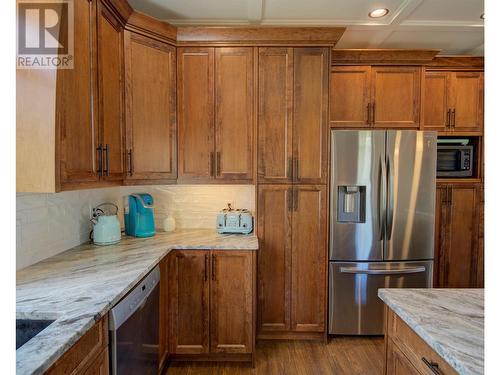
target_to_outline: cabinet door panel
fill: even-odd
[[[457,131],[481,131],[483,126],[483,73],[479,72],[467,73],[469,72],[457,72],[452,74],[452,99],[453,101],[452,106],[454,110],[453,128]]]
[[[176,73],[175,48],[148,38],[128,32],[126,40],[127,44],[126,74],[127,86],[126,94],[127,104],[127,137],[128,149],[132,151],[130,172],[126,179],[135,180],[149,180],[176,179],[176,132],[175,89]]]
[[[373,112],[372,117],[374,118],[373,125],[376,127],[415,128],[419,128],[420,94],[420,67],[372,67],[372,90]]]
[[[386,365],[386,375],[420,375],[420,373],[413,365],[410,361],[390,338],[386,338],[387,342]]]
[[[291,213],[290,209],[292,189],[291,185],[259,185],[258,190],[258,218],[257,227],[259,242],[258,267],[258,332],[271,331],[286,331],[290,329],[290,298],[291,236]]]
[[[253,144],[254,122],[253,99],[253,48],[216,48],[215,53],[215,118],[216,140],[216,179],[244,179],[251,180],[253,175]]]
[[[57,71],[57,97],[56,110],[59,126],[60,147],[59,151],[60,163],[60,184],[63,189],[68,184],[86,182],[94,182],[99,179],[96,160],[97,156],[97,141],[98,134],[93,116],[92,108],[96,108],[97,104],[95,92],[96,64],[95,54],[91,54],[95,44],[95,33],[92,27],[95,23],[95,3],[86,1],[74,1],[74,8],[75,15],[74,22],[74,69],[61,69]]]
[[[168,269],[168,257],[164,257],[159,264],[160,268],[160,291],[159,314],[159,344],[158,348],[159,354],[159,370],[163,368],[168,354],[169,330],[169,317],[168,312],[169,298],[168,292],[169,288]]]
[[[329,121],[331,127],[370,127],[369,113],[370,93],[370,78],[371,66],[350,66],[348,67],[333,67],[330,73],[330,112]]]
[[[259,78],[258,113],[258,179],[260,183],[271,183],[282,182],[287,183],[291,181],[292,133],[293,72],[293,48],[259,48]]]
[[[294,203],[295,207],[292,216],[292,250],[291,281],[291,327],[293,331],[324,332],[325,328],[326,284],[326,269],[327,265],[326,244],[326,235],[327,231],[326,224],[327,203],[326,186],[298,185],[293,187],[295,196]]]
[[[179,130],[179,179],[201,179],[212,178],[214,174],[213,156],[214,146],[214,48],[179,48],[177,52],[178,56],[178,96]]]
[[[296,163],[294,181],[301,183],[326,183],[327,169],[328,127],[327,121],[328,111],[328,89],[329,57],[328,48],[295,48],[294,53],[294,90],[293,113],[293,146]]]
[[[443,72],[426,72],[424,80],[422,114],[422,123],[424,130],[431,130],[446,131],[449,123],[448,111],[449,107],[448,98],[450,89],[449,85],[450,79],[449,73]]]
[[[104,154],[104,178],[108,180],[122,180],[125,172],[124,161],[123,107],[123,32],[118,22],[107,8],[99,1],[98,26],[99,85],[99,110],[100,132],[100,143],[108,149]]]
[[[169,271],[170,289],[169,293],[171,321],[170,334],[170,353],[177,354],[196,354],[209,352],[209,275],[210,271],[209,260],[209,251],[202,251],[190,250],[182,251],[176,250],[170,257]]]
[[[226,251],[212,251],[212,279],[210,289],[211,321],[210,327],[211,333],[211,352],[238,353],[251,353],[253,338],[253,287],[254,283],[253,272],[253,253],[248,251]]]

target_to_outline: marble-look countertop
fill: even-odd
[[[16,318],[47,319],[56,321],[16,351],[16,375],[41,374],[46,370],[144,277],[170,250],[179,249],[258,250],[258,240],[254,234],[246,235],[230,234],[221,236],[211,229],[184,229],[169,233],[161,232],[150,238],[138,238],[124,237],[119,244],[108,246],[98,246],[86,244],[74,248],[21,270],[17,271],[16,304]]]
[[[484,289],[379,289],[378,294],[380,298],[432,348],[454,369],[461,375],[479,375],[484,373]]]

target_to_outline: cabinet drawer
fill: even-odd
[[[108,327],[107,315],[98,322],[83,336],[61,357],[55,363],[46,373],[52,375],[65,374],[84,374],[90,365],[99,359],[98,357],[108,345],[108,337],[107,333]]]
[[[457,372],[449,365],[428,345],[402,320],[389,309],[387,309],[389,315],[387,320],[388,328],[387,333],[389,337],[420,373],[424,375],[432,375],[438,373],[445,375],[457,374]],[[432,363],[437,371],[433,372],[430,366]]]

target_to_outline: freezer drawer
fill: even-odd
[[[347,262],[329,262],[329,333],[343,335],[382,335],[384,331],[383,322],[384,313],[383,302],[379,299],[377,294],[379,288],[419,288],[432,287],[432,261],[417,261],[413,262],[367,262],[363,263]]]

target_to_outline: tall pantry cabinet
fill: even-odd
[[[257,151],[258,207],[257,232],[260,242],[258,276],[258,338],[322,338],[326,330],[326,299],[327,189],[328,125],[327,121],[328,97],[329,49],[325,48],[297,48],[263,47],[258,50],[258,131]]]

